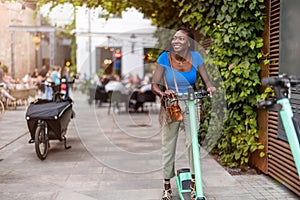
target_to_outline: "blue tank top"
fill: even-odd
[[[202,57],[199,52],[194,51],[190,51],[190,52],[192,59],[192,67],[190,71],[185,72],[174,70],[174,75],[175,75],[179,93],[184,93],[188,92],[188,87],[191,86],[193,87],[196,81],[197,77],[197,68],[201,66],[204,62],[203,58]],[[168,52],[163,52],[159,57],[157,60],[158,64],[160,64],[160,66],[164,68],[166,80],[169,88],[170,89],[176,92],[176,88],[175,87],[173,74],[169,59],[168,58]]]

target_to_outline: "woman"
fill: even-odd
[[[217,90],[211,83],[204,65],[204,61],[201,55],[196,51],[194,51],[194,37],[191,31],[185,28],[179,28],[173,36],[170,42],[170,46],[168,50],[163,52],[159,57],[157,61],[158,64],[155,70],[152,81],[152,91],[162,98],[165,95],[170,95],[176,92],[175,80],[177,84],[178,92],[183,93],[187,92],[189,86],[195,86],[197,75],[197,71],[199,72],[208,92],[212,95]],[[164,188],[162,198],[162,200],[167,200],[171,199],[171,190],[170,179],[175,176],[175,169],[174,164],[175,160],[176,144],[178,136],[180,124],[183,123],[186,134],[186,145],[188,149],[190,166],[192,175],[191,187],[192,191],[192,199],[194,198],[195,190],[195,185],[193,163],[192,159],[191,140],[189,129],[190,129],[188,112],[186,112],[188,108],[186,102],[178,101],[184,117],[182,121],[178,122],[172,122],[168,124],[163,124],[162,131],[162,146],[163,168]],[[164,76],[168,86],[168,90],[164,91],[161,91],[160,84],[164,78]]]

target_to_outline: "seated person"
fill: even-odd
[[[6,85],[4,83],[0,83],[0,91],[2,95],[2,97],[8,98],[9,99],[13,101],[16,101],[16,98],[15,98],[8,93],[4,86]]]
[[[134,112],[137,112],[139,109],[140,107],[142,110],[142,112],[144,112],[143,107],[144,101],[145,103],[145,98],[144,93],[148,91],[151,91],[151,84],[146,84],[142,86],[139,89],[135,90],[131,96],[130,101],[129,107],[132,108],[133,108]]]
[[[143,93],[147,91],[151,91],[151,84],[145,84],[147,85],[143,85],[143,86],[139,88],[139,93]]]
[[[3,69],[0,68],[0,89],[1,95],[2,97],[7,98],[13,101],[16,101],[16,98],[12,97],[7,91],[5,88],[6,85],[5,76]]]
[[[100,77],[100,81],[103,86],[105,86],[111,79],[111,75],[105,74],[104,74]]]
[[[104,87],[106,92],[112,92],[110,95],[109,93],[110,103],[111,106],[111,103],[115,103],[113,104],[118,110],[119,108],[119,102],[125,102],[127,105],[129,91],[128,90],[122,83],[122,82],[119,81],[118,77],[114,76],[113,76],[109,82]],[[127,112],[127,106],[125,106]]]
[[[112,77],[109,82],[105,85],[105,90],[106,92],[113,91],[119,91],[123,94],[128,95],[129,92],[127,88],[120,82],[116,76],[112,76]]]
[[[99,108],[102,104],[102,102],[107,102],[108,98],[108,95],[105,89],[105,85],[110,81],[110,76],[108,76],[104,74],[105,75],[103,75],[99,78],[97,79],[99,79],[96,85],[95,97],[96,103],[97,103],[99,99]]]

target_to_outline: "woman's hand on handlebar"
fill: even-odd
[[[161,98],[163,99],[167,98],[171,98],[175,96],[175,92],[172,90],[166,90],[166,91],[161,93]]]
[[[208,93],[209,91],[209,96],[213,96],[216,92],[217,91],[215,87],[214,86],[211,86],[207,87],[207,89]]]
[[[172,90],[167,90],[163,93],[167,96],[174,95],[176,93]]]
[[[160,96],[162,99],[174,96],[175,94],[176,93],[172,90],[166,90],[165,92],[161,92],[160,95]]]

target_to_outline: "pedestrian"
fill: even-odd
[[[43,65],[40,71],[39,72],[39,83],[38,81],[37,85],[40,91],[44,93],[45,91],[44,82],[46,81],[48,73],[48,70],[46,65]]]
[[[53,94],[53,93],[52,89],[50,85],[47,85],[52,82],[53,82],[52,79],[52,69],[48,69],[50,70],[48,71],[45,77],[44,86],[45,95],[45,99],[50,100],[52,100]]]
[[[65,66],[62,71],[61,79],[62,78],[64,78],[66,82],[66,92],[64,96],[64,99],[68,99],[69,97],[70,84],[69,83],[70,79],[69,68],[68,66]]]
[[[46,65],[43,65],[41,70],[37,73],[39,73],[39,77],[40,75],[43,79],[44,81],[45,79],[45,78],[48,72],[47,67]]]
[[[205,85],[208,92],[212,94],[217,90],[210,81],[204,64],[204,60],[199,52],[195,51],[194,44],[194,37],[192,32],[186,28],[179,28],[174,34],[170,40],[170,44],[166,51],[162,52],[157,60],[157,65],[152,78],[152,91],[162,99],[164,95],[170,95],[176,93],[174,92],[184,93],[188,92],[188,86],[195,86],[198,71]],[[171,189],[170,179],[175,176],[175,162],[176,144],[180,128],[182,123],[185,131],[186,139],[186,144],[189,156],[189,163],[191,170],[192,178],[191,185],[191,199],[194,199],[195,191],[195,180],[191,145],[190,126],[188,108],[186,102],[180,100],[179,104],[181,108],[183,116],[183,120],[169,123],[162,123],[162,153],[164,188],[162,196],[162,200],[170,200],[172,192]],[[168,86],[168,90],[162,91],[160,86],[165,77]],[[164,122],[167,120],[165,114],[162,118]]]
[[[55,93],[59,91],[60,79],[60,72],[59,74],[60,68],[56,66],[54,66],[51,74],[51,78],[54,83],[54,85],[56,86],[52,87],[52,92]]]

